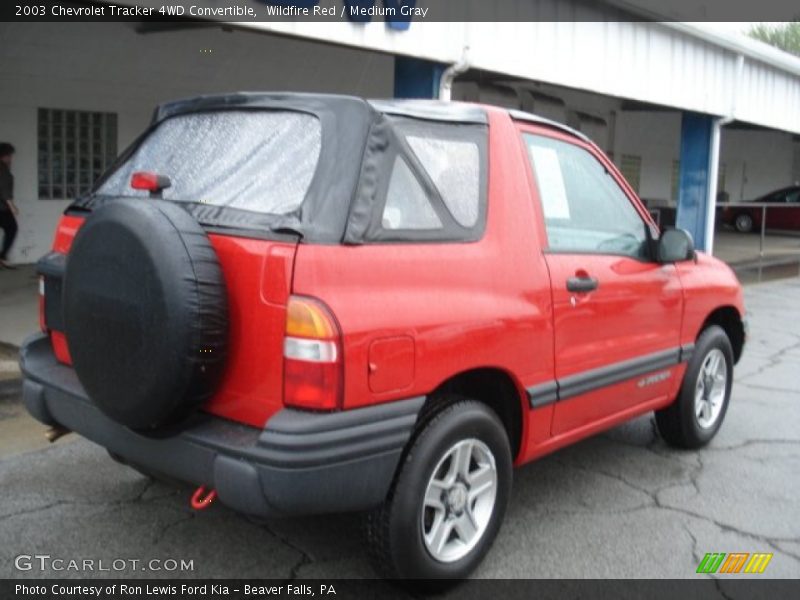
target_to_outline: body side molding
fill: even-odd
[[[526,388],[531,408],[534,409],[543,407],[555,402],[565,400],[598,389],[629,380],[641,375],[680,364],[690,359],[694,348],[694,343],[654,353],[576,374],[557,380],[548,381]]]

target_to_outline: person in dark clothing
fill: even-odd
[[[0,227],[4,233],[3,243],[0,249],[0,267],[7,268],[13,268],[7,261],[7,255],[16,237],[18,227],[16,217],[18,210],[13,200],[13,190],[14,180],[10,169],[15,148],[10,143],[0,142]]]

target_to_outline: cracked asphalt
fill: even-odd
[[[721,431],[709,447],[697,452],[672,450],[656,435],[652,414],[547,457],[517,471],[507,518],[494,547],[474,576],[481,578],[696,578],[695,567],[706,552],[771,552],[775,555],[762,577],[800,578],[800,318],[800,278],[746,287],[751,334],[743,359],[736,368],[732,401]],[[18,387],[7,383],[0,387],[0,427],[3,432],[25,431],[24,440],[0,446],[0,577],[82,576],[76,572],[16,571],[13,558],[22,553],[68,558],[169,558],[194,560],[194,570],[169,576],[215,578],[357,578],[374,576],[363,548],[358,515],[330,516],[256,523],[219,505],[197,514],[189,508],[190,489],[153,481],[111,460],[103,449],[72,435],[47,448],[27,439],[40,431],[19,408]],[[123,570],[112,576],[158,577],[161,573]]]

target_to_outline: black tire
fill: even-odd
[[[676,401],[668,407],[655,412],[656,423],[660,434],[665,441],[673,446],[688,449],[695,449],[706,445],[717,433],[724,419],[729,403],[733,378],[733,353],[730,341],[723,329],[715,324],[703,330],[697,340],[693,354],[688,366]],[[707,426],[702,426],[703,416],[697,414],[697,393],[703,394],[710,384],[700,384],[701,370],[711,356],[718,356],[716,352],[721,352],[725,365],[725,375],[724,394],[715,417]],[[697,390],[702,385],[703,393]]]
[[[429,418],[411,441],[385,504],[366,517],[367,537],[373,560],[378,571],[388,578],[430,580],[441,580],[437,583],[426,582],[427,587],[445,588],[450,580],[459,580],[468,576],[485,556],[498,532],[506,510],[512,482],[512,459],[508,436],[498,416],[484,404],[457,396],[441,398],[443,408]],[[467,506],[471,504],[468,514],[471,522],[483,522],[469,550],[462,557],[448,561],[436,560],[426,544],[423,529],[432,515],[423,498],[434,474],[449,471],[456,454],[447,454],[457,447],[469,448],[468,472],[475,466],[475,473],[484,472],[491,464],[485,451],[489,451],[494,461],[495,481],[494,504],[487,510],[489,492],[478,496],[481,500],[470,497],[474,489],[458,480],[448,492],[442,491],[442,522],[451,522],[467,514]],[[467,488],[458,494],[465,502],[457,516],[450,503],[452,490],[458,486]],[[460,543],[459,528],[454,527],[445,542],[446,546]],[[472,518],[478,502],[482,502],[482,516]],[[450,521],[444,515],[450,513]]]
[[[753,231],[754,222],[752,216],[745,212],[737,214],[733,221],[734,227],[738,232],[743,233],[749,233]]]

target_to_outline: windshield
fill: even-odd
[[[115,196],[147,196],[149,192],[130,188],[131,175],[138,171],[150,171],[169,177],[171,186],[163,190],[163,199],[201,203],[270,214],[288,214],[299,208],[311,183],[319,158],[321,146],[321,125],[316,117],[306,113],[287,111],[221,111],[187,114],[170,118],[158,125],[133,153],[97,190],[97,194]]]

